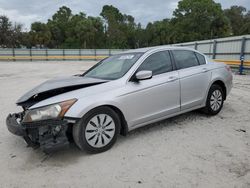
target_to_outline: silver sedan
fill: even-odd
[[[162,46],[132,50],[106,58],[98,63],[83,74],[64,78],[59,78],[47,81],[41,84],[25,94],[17,101],[17,105],[23,106],[23,112],[9,115],[6,120],[7,126],[10,132],[23,137],[29,146],[35,147],[40,146],[46,153],[67,146],[72,139],[80,149],[94,153],[102,152],[108,150],[115,143],[118,134],[126,135],[130,131],[142,126],[197,109],[201,109],[206,113],[210,115],[215,115],[220,112],[232,86],[232,73],[229,67],[222,63],[216,63],[197,51],[186,48]]]

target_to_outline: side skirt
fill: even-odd
[[[204,107],[204,105],[200,105],[198,106],[192,107],[192,108],[181,111],[165,116],[164,116],[160,118],[154,119],[150,121],[145,122],[137,125],[132,126],[134,127],[130,126],[128,127],[128,131],[131,131],[140,127],[150,124],[172,117],[182,114],[195,110],[199,109]]]

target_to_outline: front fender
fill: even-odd
[[[123,113],[125,120],[127,116],[126,113],[126,112],[122,107],[122,105],[118,102],[114,100],[104,100],[98,101],[90,99],[83,99],[85,98],[78,100],[66,113],[65,115],[66,117],[81,118],[88,112],[93,109],[100,106],[107,106],[107,105],[116,107],[117,108]]]

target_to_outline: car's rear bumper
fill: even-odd
[[[22,123],[21,121],[22,113],[19,113],[15,114],[9,114],[6,120],[7,127],[10,132],[18,136],[22,136],[29,146],[31,146],[35,147],[40,146],[43,151],[47,153],[56,150],[67,147],[69,144],[68,137],[67,139],[66,133],[68,126],[68,121],[66,120],[46,120],[27,123]]]
[[[225,82],[226,88],[226,95],[230,95],[228,94],[230,93],[233,86],[233,74],[230,72],[227,77]]]

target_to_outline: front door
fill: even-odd
[[[180,111],[180,91],[179,78],[178,71],[174,70],[172,65],[170,56],[168,51],[160,51],[162,52],[157,52],[151,55],[141,64],[136,72],[143,70],[151,70],[153,73],[153,77],[150,79],[137,82],[131,81],[127,83],[126,89],[128,92],[121,98],[122,104],[126,109],[129,109],[128,116],[130,120],[129,124],[132,127],[139,125],[152,120],[157,119],[176,112]]]

